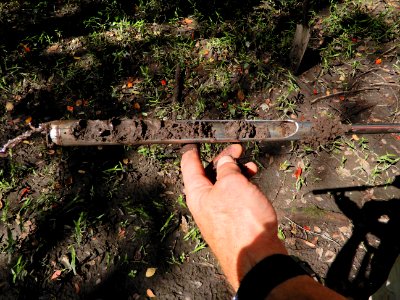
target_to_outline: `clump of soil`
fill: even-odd
[[[318,148],[319,146],[323,146],[333,141],[339,136],[343,135],[351,129],[351,125],[342,124],[339,119],[334,119],[326,117],[321,117],[314,121],[313,121],[311,129],[309,135],[304,138],[303,143],[313,148]]]
[[[245,121],[236,121],[238,122],[231,123],[227,123],[225,126],[225,131],[228,137],[229,136],[234,136],[238,139],[243,138],[254,138],[256,134],[256,128],[254,124],[249,123]]]

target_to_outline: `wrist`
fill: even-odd
[[[262,235],[257,238],[253,243],[241,251],[239,256],[238,273],[239,283],[247,273],[256,265],[261,261],[267,257],[275,254],[279,254],[288,255],[287,251],[283,244],[279,239],[276,234],[272,235]]]

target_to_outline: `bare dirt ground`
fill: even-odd
[[[279,236],[288,248],[317,279],[345,295],[364,300],[383,283],[400,251],[398,239],[400,134],[356,135],[334,137],[322,133],[324,119],[336,124],[333,129],[352,123],[398,123],[400,90],[399,1],[320,1],[312,7],[317,12],[312,21],[312,39],[300,73],[294,76],[289,70],[287,58],[300,4],[295,1],[250,1],[245,5],[233,0],[228,6],[210,1],[195,1],[190,5],[177,1],[152,6],[153,2],[105,1],[58,1],[54,4],[38,1],[8,1],[0,5],[0,68],[0,145],[41,123],[55,120],[128,118],[169,120],[177,119],[291,119],[316,123],[312,138],[303,142],[247,143],[243,161],[254,160],[261,169],[253,180],[263,190],[277,210],[280,222]],[[6,157],[0,159],[0,299],[231,299],[233,293],[187,210],[180,173],[178,148],[172,145],[87,147],[60,147],[46,144],[46,135],[34,134],[8,151]],[[224,145],[203,144],[200,151],[206,165]]]

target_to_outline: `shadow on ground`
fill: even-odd
[[[328,272],[326,278],[326,285],[331,288],[346,296],[361,300],[366,299],[380,288],[386,281],[393,265],[400,253],[400,242],[397,237],[400,224],[398,216],[400,212],[400,199],[381,199],[371,200],[365,203],[361,208],[347,196],[345,194],[346,192],[357,191],[364,191],[371,186],[362,186],[358,187],[322,190],[314,191],[314,194],[332,193],[337,205],[346,217],[350,219],[353,225],[353,233],[337,255]],[[400,190],[400,176],[397,176],[392,185]],[[357,260],[360,266],[356,273],[352,270],[353,266]]]

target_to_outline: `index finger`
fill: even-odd
[[[205,171],[201,162],[199,154],[196,148],[194,148],[188,151],[187,151],[182,155],[181,166],[182,173],[185,189],[189,197],[193,192],[200,190],[199,189],[211,187],[213,185],[206,176]]]

